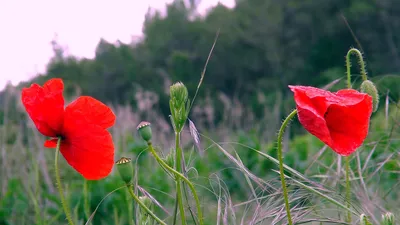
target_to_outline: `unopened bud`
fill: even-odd
[[[188,99],[188,91],[185,85],[181,82],[178,82],[170,86],[170,96],[174,107],[179,108],[185,107],[185,104]]]
[[[174,159],[175,161],[174,156],[173,152],[175,151],[170,151],[170,153],[163,159],[166,164],[171,167],[174,167]]]
[[[370,80],[365,80],[361,85],[361,92],[365,93],[371,96],[373,101],[373,112],[376,112],[377,108],[378,110],[379,101],[379,97],[378,92],[373,82],[369,81]]]
[[[152,219],[148,214],[148,212],[141,207],[140,210],[140,217],[141,223],[139,224],[152,224]],[[152,201],[149,197],[145,196],[140,196],[139,199],[146,207],[152,211],[153,206],[153,202]]]
[[[372,225],[369,221],[366,215],[365,214],[361,214],[360,219],[360,225]]]
[[[122,157],[116,162],[117,168],[118,171],[123,181],[127,184],[129,184],[131,181],[133,177],[133,167],[131,161],[132,161],[131,158]]]
[[[394,215],[392,213],[388,212],[383,215],[382,216],[382,225],[393,225],[395,224]]]
[[[137,129],[142,138],[147,142],[151,140],[152,136],[151,124],[149,122],[143,121],[137,126]]]
[[[153,204],[152,200],[148,197],[146,196],[140,196],[139,199],[146,207],[150,209]]]
[[[185,123],[187,119],[188,114],[190,105],[190,102],[188,98],[188,91],[186,87],[183,83],[179,82],[178,82],[170,86],[170,108],[172,120],[173,125],[175,132],[181,132]]]

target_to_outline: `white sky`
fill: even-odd
[[[162,9],[173,0],[46,0],[0,0],[0,91],[9,80],[14,84],[34,76],[39,72],[44,72],[47,63],[53,54],[50,43],[57,32],[59,44],[68,47],[68,53],[80,57],[93,57],[95,48],[99,40],[103,38],[110,42],[121,41],[129,44],[133,36],[140,36],[145,15],[149,6],[158,9]],[[202,12],[220,2],[229,7],[233,7],[235,0],[202,0],[198,11]]]

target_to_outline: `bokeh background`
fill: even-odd
[[[135,34],[130,25],[141,21],[138,35],[125,35],[124,41],[92,38],[91,42],[95,47],[89,55],[81,54],[79,45],[72,51],[61,34],[50,33],[46,38],[50,59],[42,55],[47,50],[39,48],[28,57],[16,41],[12,46],[5,38],[1,46],[10,49],[16,48],[9,57],[3,53],[0,63],[7,75],[0,74],[0,80],[4,85],[13,76],[13,82],[5,85],[0,95],[0,224],[66,224],[55,187],[53,164],[54,150],[42,148],[44,139],[36,130],[24,111],[20,101],[21,88],[56,77],[64,79],[66,100],[70,102],[80,95],[90,95],[110,105],[117,116],[116,125],[111,129],[116,147],[116,159],[123,156],[132,157],[138,166],[136,170],[138,184],[148,192],[171,213],[174,200],[173,180],[165,179],[164,171],[156,167],[156,163],[145,150],[145,144],[138,138],[135,127],[141,120],[152,122],[155,144],[165,156],[173,146],[174,136],[169,117],[169,85],[182,80],[193,97],[210,51],[217,36],[204,79],[190,116],[201,135],[201,150],[197,151],[187,128],[183,135],[183,140],[189,174],[198,185],[204,205],[208,224],[215,224],[220,215],[230,219],[226,224],[250,224],[256,220],[263,224],[269,224],[279,213],[281,200],[253,187],[245,174],[213,141],[220,143],[226,151],[239,155],[243,164],[259,178],[274,185],[278,183],[275,164],[250,149],[256,149],[275,157],[275,139],[282,120],[295,106],[288,85],[306,85],[335,90],[345,88],[345,55],[351,46],[363,51],[369,77],[377,86],[381,100],[380,108],[372,118],[370,134],[365,144],[352,159],[353,176],[354,206],[377,220],[383,212],[390,211],[399,213],[398,192],[400,166],[398,153],[400,145],[398,102],[400,94],[400,3],[396,0],[238,0],[222,4],[217,1],[176,0],[160,3],[154,8],[150,8],[140,17],[121,17],[121,22],[110,19],[116,15],[132,15],[141,3],[134,1],[124,7],[104,7],[119,3],[103,2],[98,22],[89,16],[101,8],[95,4],[87,4],[83,11],[77,3],[52,4],[57,7],[47,11],[51,16],[40,15],[39,23],[49,23],[56,29],[68,25],[68,19],[87,25],[85,29],[67,29],[67,33],[80,34],[85,40],[85,32],[102,36],[102,25]],[[331,194],[339,198],[343,185],[339,158],[312,135],[308,135],[295,119],[285,136],[285,163],[318,182]],[[105,180],[85,182],[62,158],[62,175],[76,219],[83,224],[87,215],[83,207],[85,200],[81,192],[84,186],[89,189],[90,214],[101,199],[113,190],[123,185],[115,171]],[[129,218],[135,218],[134,206],[125,191],[116,191],[101,204],[93,220],[93,224],[129,224]],[[300,189],[293,188],[306,212],[302,218],[317,218],[321,215],[339,220],[344,216],[315,207],[321,200]],[[20,13],[20,21],[27,21],[38,12],[35,1],[21,3],[15,12],[23,8],[27,13]],[[45,64],[35,74],[26,69],[36,54],[45,58]],[[28,30],[23,37],[12,30],[1,35],[24,43],[32,33],[43,31]],[[360,82],[358,60],[352,59],[353,86],[358,89]],[[4,16],[1,26],[18,29],[18,24]],[[167,212],[157,208],[157,213],[167,218]],[[87,16],[76,21],[75,12]],[[277,203],[251,201],[257,199]]]

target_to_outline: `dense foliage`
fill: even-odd
[[[236,98],[252,107],[258,115],[262,112],[257,103],[257,93],[270,95],[278,91],[282,92],[284,97],[288,92],[287,84],[304,84],[316,86],[323,86],[335,79],[344,77],[344,53],[352,46],[359,48],[364,52],[370,76],[395,73],[400,70],[399,40],[400,24],[400,5],[391,0],[374,0],[370,1],[348,0],[326,0],[323,4],[319,1],[275,0],[237,0],[236,6],[231,9],[221,5],[211,8],[206,15],[201,15],[196,12],[197,1],[193,1],[189,4],[181,0],[177,0],[167,6],[165,16],[160,12],[149,10],[143,28],[144,38],[128,44],[120,43],[109,43],[103,39],[98,43],[95,59],[79,59],[73,56],[65,56],[61,46],[53,42],[55,56],[48,65],[47,73],[35,79],[41,81],[53,77],[59,77],[67,81],[71,95],[75,87],[79,86],[82,94],[91,95],[105,102],[136,105],[133,95],[141,88],[157,93],[160,97],[160,109],[168,116],[167,93],[166,89],[172,81],[183,81],[193,94],[216,34],[220,28],[220,34],[209,65],[204,83],[206,87],[200,92],[200,98],[209,95],[215,101],[221,101],[215,96],[221,92],[231,98]],[[217,107],[217,112],[221,113],[222,109]]]

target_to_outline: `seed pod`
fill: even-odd
[[[137,129],[142,138],[147,142],[149,142],[151,140],[152,136],[151,124],[149,122],[143,121],[137,126]]]
[[[129,184],[131,181],[133,177],[133,172],[134,174],[133,167],[131,161],[132,161],[131,158],[122,157],[116,162],[117,168],[118,171],[123,181],[127,184]]]

